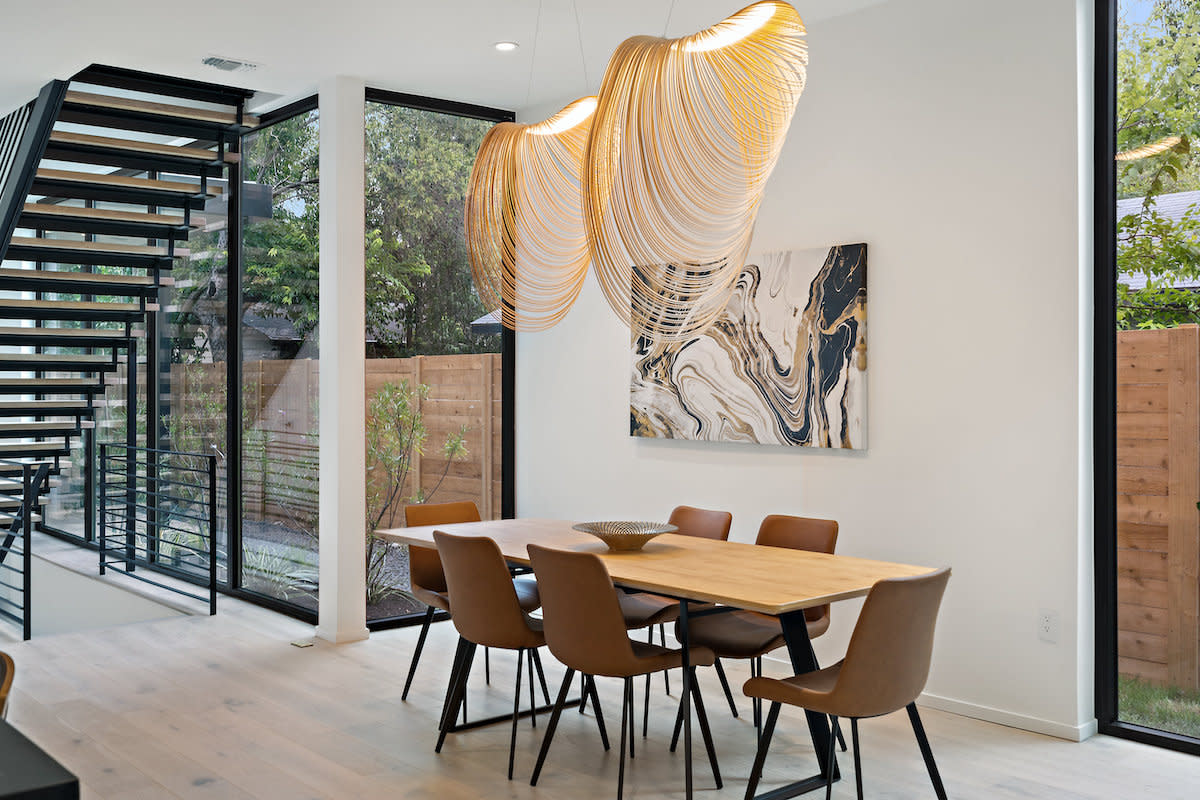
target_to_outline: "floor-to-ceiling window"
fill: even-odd
[[[1113,0],[1097,3],[1097,360],[1097,713],[1102,729],[1200,752],[1200,151],[1200,0]]]
[[[504,451],[504,335],[474,291],[464,235],[463,210],[474,157],[485,134],[495,123],[512,118],[507,112],[369,90],[366,112],[367,316],[367,491],[369,528],[402,525],[404,505],[422,502],[472,501],[484,518],[499,518],[505,510]],[[407,550],[368,538],[368,621],[398,619],[425,609],[409,595]]]
[[[316,612],[318,579],[318,428],[319,350],[318,346],[319,194],[318,163],[319,120],[314,98],[268,118],[268,122],[243,138],[243,243],[241,255],[240,384],[241,388],[240,445],[241,500],[240,519],[241,588],[311,614]]]

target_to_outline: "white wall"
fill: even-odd
[[[858,241],[869,242],[869,451],[861,453],[639,440],[628,437],[629,333],[617,323],[591,278],[570,314],[552,331],[517,336],[517,499],[519,516],[662,518],[680,502],[733,511],[733,539],[750,541],[765,513],[790,513],[839,519],[841,553],[954,568],[943,608],[927,703],[1073,739],[1091,731],[1090,466],[1086,437],[1088,321],[1081,318],[1083,242],[1090,230],[1085,148],[1090,148],[1090,23],[1072,0],[1014,0],[1002,4],[954,0],[897,0],[809,26],[810,78],[759,216],[755,249],[803,248]],[[823,663],[843,649],[856,607],[834,608],[835,627],[817,646]],[[1035,637],[1035,614],[1042,608],[1058,611],[1062,624],[1057,645]]]

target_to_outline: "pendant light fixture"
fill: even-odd
[[[490,130],[482,142],[472,172],[466,201],[465,224],[468,254],[477,291],[486,307],[500,313],[500,323],[511,330],[536,331],[552,327],[567,313],[578,294],[586,274],[589,256],[582,215],[582,193],[580,178],[596,97],[579,98],[545,121],[536,124],[500,123]],[[528,106],[541,16],[539,2],[526,100]]]
[[[679,39],[638,36],[621,43],[610,60],[600,90],[583,168],[584,216],[595,274],[611,308],[636,331],[664,340],[688,337],[707,327],[722,312],[746,258],[763,189],[776,162],[806,78],[807,56],[804,25],[794,8],[784,1],[769,0],[749,6],[707,30]]]

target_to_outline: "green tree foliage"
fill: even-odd
[[[1200,189],[1200,155],[1192,145],[1200,140],[1200,2],[1196,0],[1158,0],[1145,22],[1132,23],[1122,18],[1119,31],[1117,136],[1119,151],[1127,151],[1179,136],[1178,144],[1164,152],[1137,160],[1117,162],[1118,197],[1144,199],[1136,211],[1118,218],[1118,327],[1122,329],[1171,327],[1186,322],[1200,322],[1200,299],[1193,291],[1174,288],[1179,280],[1200,278],[1200,209],[1194,206],[1177,221],[1158,212],[1154,201],[1162,194]],[[1145,275],[1145,288],[1131,288],[1131,277]]]
[[[487,312],[474,291],[465,244],[463,213],[469,177],[479,145],[492,123],[463,117],[368,102],[366,121],[367,155],[366,195],[368,240],[368,327],[376,337],[379,354],[400,356],[499,351],[498,336],[482,337],[470,333],[470,322]]]
[[[487,312],[475,293],[466,251],[463,220],[466,190],[477,149],[492,122],[372,102],[366,107],[366,311],[368,332],[375,340],[375,355],[404,356],[498,351],[500,337],[472,335],[469,323]],[[314,332],[318,323],[319,231],[318,114],[311,111],[248,135],[243,159],[246,180],[267,188],[274,208],[271,219],[250,219],[243,230],[244,309],[266,317],[286,317],[303,337]],[[223,339],[216,334],[223,324],[224,240],[219,233],[194,238],[192,249],[214,253],[191,264],[179,320],[200,327],[198,336],[182,335],[178,344],[202,352],[196,360],[224,357]]]

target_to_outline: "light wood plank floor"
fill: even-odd
[[[478,798],[615,798],[617,754],[602,751],[592,715],[566,712],[539,787],[527,786],[545,720],[533,732],[525,720],[518,734],[516,781],[504,780],[509,729],[503,724],[450,736],[441,756],[433,754],[435,718],[440,708],[455,638],[449,622],[434,626],[409,702],[399,700],[404,675],[416,636],[415,628],[375,634],[368,642],[295,648],[289,642],[312,639],[310,627],[226,598],[218,618],[190,617],[3,645],[19,665],[9,720],[81,777],[87,798]],[[1105,737],[1074,744],[927,709],[923,714],[951,798],[1079,800],[1121,798],[1197,798],[1200,759]],[[861,724],[868,798],[923,798],[933,796],[904,714]],[[650,738],[637,740],[637,756],[626,771],[628,798],[682,798],[682,755],[666,752],[679,684],[668,699],[658,676],[652,686]],[[697,735],[696,798],[741,798],[753,755],[753,730],[745,697],[740,720],[730,717],[712,673],[701,676],[727,786],[715,791]],[[800,713],[784,711],[764,776],[764,790],[813,771],[816,765]],[[493,652],[492,687],[483,684],[482,658],[477,659],[469,702],[470,716],[510,711],[514,661],[511,654]],[[620,683],[600,681],[610,734],[618,735]],[[854,797],[852,761],[842,758],[844,780],[833,789],[835,798]],[[729,672],[735,685],[744,681],[744,664],[732,664]],[[561,673],[546,657],[552,693]]]

